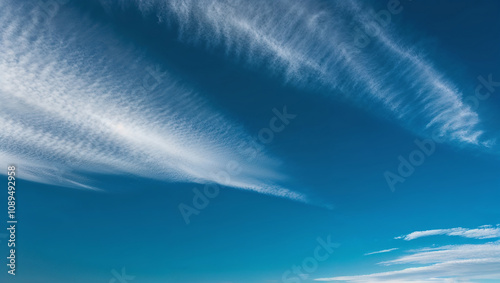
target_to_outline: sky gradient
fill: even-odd
[[[17,276],[7,274],[5,257],[0,261],[6,272],[0,272],[1,282],[138,282],[235,283],[274,282],[388,282],[399,283],[500,282],[500,111],[500,3],[492,1],[335,1],[147,0],[72,0],[24,1],[0,0],[0,125],[0,166],[16,165],[17,224]],[[0,232],[0,251],[7,256],[6,233]],[[8,202],[3,200],[0,209],[6,212]]]

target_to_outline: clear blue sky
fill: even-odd
[[[2,259],[1,282],[234,283],[286,282],[500,282],[500,140],[500,1],[259,1],[228,0],[114,1],[5,1],[1,1],[0,32],[0,166],[17,166],[17,276],[7,275],[5,255]],[[6,233],[0,233],[0,254],[8,255]],[[6,201],[1,201],[0,210],[7,212]]]

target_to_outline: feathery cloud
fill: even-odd
[[[301,87],[324,86],[360,107],[376,111],[381,115],[394,117],[408,129],[419,134],[438,136],[446,141],[485,147],[491,146],[492,140],[483,137],[484,133],[478,114],[464,103],[462,90],[444,73],[439,71],[423,51],[413,48],[414,44],[394,39],[398,33],[386,23],[374,30],[376,12],[353,1],[331,2],[327,5],[314,2],[294,1],[266,1],[212,0],[203,1],[185,0],[162,1],[154,0],[144,1],[122,0],[119,5],[136,7],[145,15],[154,15],[161,22],[174,23],[165,26],[177,26],[180,40],[189,44],[223,49],[229,59],[239,62],[245,62],[248,67],[264,66],[275,76],[284,77],[285,81]],[[100,0],[106,8],[117,3],[107,0]],[[357,44],[361,39],[369,44]],[[400,6],[398,10],[403,11],[404,7]]]
[[[23,178],[35,181],[72,187],[92,188],[92,182],[83,178],[78,172],[87,172],[107,174],[128,174],[163,180],[202,183],[212,182],[305,202],[305,196],[275,184],[286,177],[273,170],[280,162],[262,152],[251,156],[242,150],[242,144],[249,143],[253,138],[241,127],[231,122],[194,91],[134,47],[128,47],[115,39],[112,52],[106,49],[106,43],[115,36],[108,27],[97,24],[83,17],[78,18],[70,12],[61,13],[50,21],[42,23],[34,22],[29,16],[42,7],[17,5],[5,0],[0,5],[3,12],[0,18],[0,99],[5,102],[0,113],[0,122],[3,126],[0,136],[0,165],[14,163],[24,172]],[[238,164],[242,173],[225,178],[218,176],[230,165]]]

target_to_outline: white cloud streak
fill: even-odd
[[[216,47],[224,49],[228,57],[245,62],[251,67],[264,66],[276,75],[284,77],[286,81],[304,87],[315,85],[327,86],[336,92],[341,91],[347,99],[364,108],[374,109],[373,104],[382,106],[389,115],[396,118],[409,129],[420,134],[434,134],[448,141],[487,147],[493,141],[483,138],[479,115],[463,102],[463,93],[445,74],[438,71],[423,52],[410,47],[401,40],[394,40],[396,32],[390,27],[381,28],[375,37],[368,37],[371,43],[368,47],[360,49],[354,46],[353,35],[373,24],[375,12],[352,1],[333,2],[320,4],[314,2],[288,0],[270,1],[210,0],[205,1],[185,0],[161,1],[156,0],[142,1],[121,0],[121,6],[133,3],[146,15],[153,14],[163,22],[173,23],[179,27],[179,37],[182,41],[206,46],[210,49]],[[114,5],[112,1],[102,0],[104,6]]]
[[[84,18],[77,20],[75,15],[62,13],[48,23],[36,24],[30,17],[36,7],[26,7],[10,1],[3,1],[0,5],[2,12],[0,19],[0,98],[4,102],[0,111],[0,166],[15,163],[25,178],[34,181],[95,190],[91,182],[76,172],[112,174],[128,174],[170,181],[204,183],[211,182],[305,202],[305,197],[275,184],[286,178],[273,170],[280,162],[263,154],[251,158],[240,150],[241,146],[252,139],[240,126],[233,124],[194,92],[134,48],[126,47],[115,39],[112,52],[106,51],[106,43],[116,36],[107,27],[98,25]],[[221,181],[217,176],[231,162],[237,162],[243,172]]]
[[[365,256],[370,255],[383,253],[387,253],[395,250],[398,250],[398,248],[390,248],[392,249],[388,249],[377,251],[364,254]]]
[[[453,261],[420,267],[408,268],[401,270],[364,275],[354,276],[344,276],[329,278],[324,278],[314,279],[317,281],[340,281],[356,283],[381,282],[415,283],[420,282],[424,283],[431,282],[447,283],[454,282],[472,282],[477,279],[500,279],[500,259],[496,258],[484,258],[486,259]]]
[[[460,228],[462,227],[447,229],[437,229],[422,231],[416,231],[406,235],[396,237],[396,239],[403,239],[407,241],[413,240],[418,238],[438,235],[457,236],[468,238],[483,239],[496,238],[500,238],[500,225],[497,225],[497,228],[490,225],[486,225],[474,229]]]
[[[402,269],[376,273],[362,275],[344,276],[339,276],[327,278],[317,278],[316,281],[338,281],[354,283],[383,282],[414,283],[419,282],[426,283],[437,282],[441,283],[458,282],[476,282],[481,279],[497,280],[500,279],[500,241],[477,244],[448,245],[437,247],[424,248],[408,251],[409,254],[401,256],[393,260],[378,263],[383,266],[406,265],[419,265],[415,267],[407,267]],[[484,233],[478,233],[474,238],[484,239],[490,237],[483,237]],[[490,225],[481,227],[487,229],[491,227]]]
[[[314,280],[319,281],[340,281],[356,283],[379,282],[398,282],[402,283],[411,282],[440,282],[444,283],[451,282],[473,282],[478,279],[500,279],[500,242],[491,243],[476,245],[468,245],[446,246],[419,250],[410,255],[401,257],[392,261],[383,262],[383,264],[389,265],[396,264],[428,264],[423,266],[406,268],[399,270],[362,275],[348,276],[340,276],[328,278],[319,278]]]

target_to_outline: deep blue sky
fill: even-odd
[[[478,76],[500,82],[500,2],[489,1],[400,1],[401,12],[392,14],[390,22],[360,50],[353,42],[359,30],[369,24],[374,12],[388,9],[386,1],[357,2],[304,1],[163,1],[100,1],[51,2],[52,6],[15,1],[3,1],[1,21],[0,96],[4,102],[0,114],[0,165],[17,165],[17,204],[17,276],[8,276],[2,256],[2,282],[121,282],[114,275],[124,270],[135,279],[123,282],[242,282],[311,282],[323,278],[345,282],[495,282],[500,281],[500,219],[499,128],[500,86],[474,108],[464,104],[481,83]],[[442,135],[434,150],[393,192],[385,177],[388,171],[396,174],[401,161],[420,149],[413,141],[431,139],[436,130]],[[283,274],[313,256],[319,238],[340,244],[315,268],[283,278]],[[179,204],[193,207],[193,188],[203,191],[205,184],[215,184],[221,191],[185,223]],[[258,140],[259,134],[284,107],[295,116],[268,144]],[[243,169],[224,184],[212,174],[226,169],[234,161]],[[249,154],[251,141],[261,149],[256,156]],[[0,236],[2,255],[8,254],[5,239]],[[8,210],[2,200],[1,211]]]

